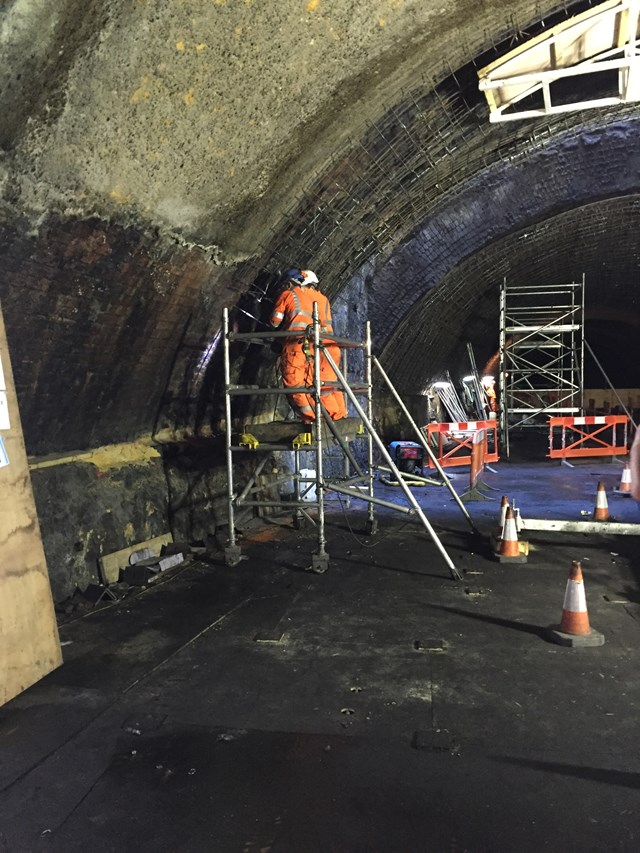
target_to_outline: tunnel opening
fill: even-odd
[[[585,323],[585,336],[593,349],[602,370],[591,356],[585,356],[585,388],[609,388],[608,379],[615,389],[638,388],[640,378],[634,353],[640,327],[638,315],[627,317],[604,316],[588,318]]]

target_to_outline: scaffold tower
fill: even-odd
[[[223,311],[228,526],[225,561],[228,566],[235,566],[242,557],[236,529],[236,513],[247,507],[267,507],[291,512],[295,527],[306,519],[315,526],[317,534],[317,550],[312,556],[310,570],[321,574],[329,567],[325,523],[325,502],[328,491],[344,496],[349,504],[351,500],[365,501],[368,506],[366,532],[371,535],[378,529],[374,506],[382,506],[417,518],[440,552],[453,579],[458,580],[462,577],[384,443],[374,427],[373,416],[372,371],[375,367],[409,422],[417,440],[422,444],[474,533],[478,532],[465,507],[424,436],[377,359],[371,354],[371,330],[367,321],[365,341],[361,342],[322,333],[317,306],[314,302],[313,322],[307,329],[314,369],[313,387],[239,385],[231,381],[230,344],[237,341],[268,346],[275,340],[292,336],[289,331],[249,332],[231,332],[228,308]],[[285,420],[266,423],[237,424],[233,410],[233,401],[241,396],[286,395],[304,392],[314,399],[315,419],[312,424]],[[374,446],[401,488],[406,500],[404,505],[375,495]],[[269,483],[274,496],[264,499],[264,485],[258,480],[274,451],[289,451],[293,453],[293,470],[279,475]],[[333,422],[321,403],[321,394],[330,388],[342,390],[357,415]],[[329,444],[339,448],[344,461],[342,474],[325,474],[323,454]],[[356,348],[364,353],[364,378],[348,379],[347,353]],[[247,482],[240,486],[236,481],[234,461],[241,455],[244,461],[255,456],[255,467]],[[366,464],[359,462],[350,445],[358,434],[366,439]],[[320,360],[322,353],[335,372],[336,382],[321,381]],[[342,353],[341,366],[334,361],[328,348],[328,344],[337,345]],[[302,452],[311,452],[315,468],[301,468]],[[281,495],[277,488],[285,483],[293,485],[293,495]]]
[[[509,457],[509,436],[516,429],[548,427],[548,417],[555,415],[579,415],[583,413],[584,351],[584,274],[581,281],[554,285],[508,285],[504,278],[500,293],[500,428],[503,451]]]

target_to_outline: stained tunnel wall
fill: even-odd
[[[154,430],[156,413],[162,407],[177,348],[214,289],[214,269],[195,254],[178,247],[163,248],[150,236],[95,220],[63,220],[52,218],[34,234],[24,222],[0,228],[0,255],[3,272],[2,301],[16,373],[27,447],[33,456],[77,450],[133,440]]]

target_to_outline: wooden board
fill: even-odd
[[[0,446],[0,461],[9,461],[0,468],[0,706],[39,680],[62,663],[62,658],[47,568],[33,495],[2,313],[0,308],[0,358],[2,365],[0,380],[0,407],[2,414],[0,433],[4,449]]]
[[[173,537],[171,533],[166,533],[141,543],[133,545],[107,555],[102,556],[99,560],[99,566],[103,583],[110,584],[118,582],[121,569],[129,565],[129,558],[131,554],[144,548],[149,548],[154,551],[159,555],[162,545],[173,543]]]

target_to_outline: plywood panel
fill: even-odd
[[[2,412],[0,431],[0,704],[4,704],[62,663],[61,653],[47,569],[33,495],[17,402],[2,312],[0,307],[0,408]]]
[[[161,551],[162,546],[173,542],[173,537],[171,533],[166,533],[152,539],[125,548],[104,556],[99,559],[99,565],[103,582],[107,584],[115,583],[119,580],[120,570],[128,565],[131,554],[144,548],[148,548],[154,551],[159,555]]]

